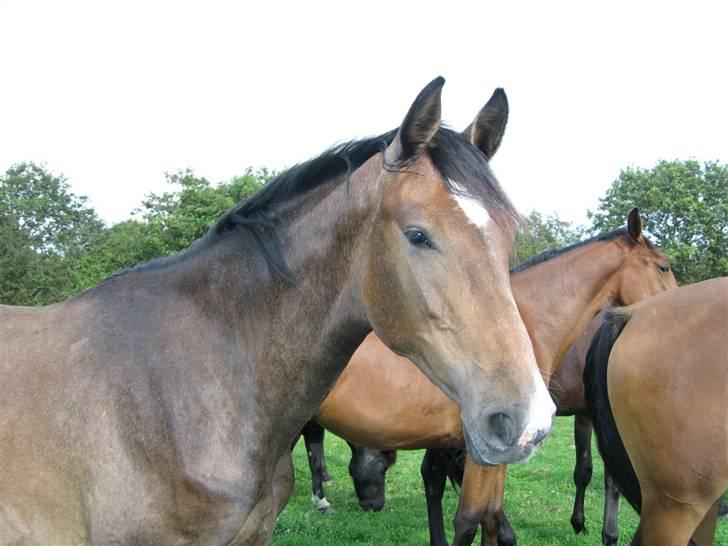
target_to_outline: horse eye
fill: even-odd
[[[662,264],[658,265],[658,267],[661,272],[665,273],[670,271],[670,265],[668,264]]]
[[[425,246],[429,248],[434,248],[434,245],[425,232],[419,229],[410,229],[405,232],[405,235],[410,243],[415,246]]]

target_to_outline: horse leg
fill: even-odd
[[[720,518],[728,516],[728,505],[722,497],[719,501],[718,517]]]
[[[605,469],[604,474],[604,479],[605,497],[602,536],[602,542],[604,546],[617,546],[618,542],[618,526],[617,521],[619,505],[619,491],[616,484],[609,473]]]
[[[326,514],[334,514],[333,507],[326,498],[323,488],[324,451],[323,449],[324,431],[323,427],[313,420],[309,420],[304,427],[302,433],[304,438],[312,480],[312,500],[317,509]]]
[[[466,460],[460,500],[454,521],[455,533],[453,545],[471,545],[480,523],[483,527],[482,544],[495,546],[497,542],[497,535],[500,524],[500,518],[502,511],[502,500],[503,496],[502,487],[504,483],[505,467],[482,466],[476,465],[468,455]]]
[[[287,451],[278,462],[274,470],[272,480],[262,488],[260,495],[253,508],[246,518],[242,527],[230,544],[243,544],[253,546],[261,546],[268,543],[274,531],[277,517],[288,502],[293,488],[294,472],[291,453]]]
[[[705,511],[696,510],[695,507],[676,502],[669,497],[643,490],[643,496],[640,523],[632,542],[632,546],[649,546],[653,545],[668,546],[683,546],[688,545],[692,534],[705,516]]]
[[[721,499],[719,498],[710,508],[693,534],[691,540],[691,545],[696,546],[710,546],[713,542],[715,535],[720,506],[721,506]]]
[[[442,499],[446,485],[447,473],[449,461],[445,451],[441,449],[427,449],[420,468],[424,486],[427,506],[430,541],[430,546],[448,546],[444,528],[444,520],[442,508]]]
[[[504,511],[501,511],[501,518],[497,538],[497,542],[498,546],[517,546],[517,540],[516,535]]]
[[[585,490],[591,479],[592,473],[591,441],[592,429],[592,423],[589,417],[577,415],[574,419],[574,426],[575,452],[576,459],[573,477],[576,488],[576,492],[572,515],[570,521],[576,535],[586,531],[584,520],[584,504]]]
[[[513,546],[517,546],[517,540],[514,531],[504,513],[503,503],[507,465],[497,467],[498,473],[493,475],[493,480],[485,499],[485,509],[481,521],[481,545]]]

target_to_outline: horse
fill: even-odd
[[[42,308],[2,307],[0,382],[0,543],[95,543],[262,544],[272,535],[276,517],[287,501],[293,484],[290,442],[318,407],[363,338],[373,329],[393,351],[406,356],[461,405],[467,444],[479,463],[519,461],[530,456],[550,429],[555,408],[539,376],[532,348],[511,292],[507,264],[519,217],[488,166],[489,153],[499,144],[508,110],[505,94],[499,89],[463,135],[440,125],[442,78],[436,78],[417,95],[399,128],[376,137],[343,143],[285,172],[246,201],[223,214],[205,237],[177,256],[155,260],[112,277],[72,299]],[[489,301],[488,309],[472,302]]]
[[[351,442],[347,442],[352,453],[349,466],[349,473],[352,478],[359,503],[362,509],[366,511],[378,511],[382,509],[385,502],[384,487],[384,474],[396,462],[397,450],[374,450]],[[324,450],[323,446],[324,442],[325,429],[313,419],[306,423],[301,432],[293,441],[291,445],[292,452],[301,437],[304,439],[309,466],[312,478],[312,501],[322,514],[334,514],[335,510],[325,496],[322,484],[332,480],[325,463]]]
[[[574,416],[575,465],[573,477],[576,488],[576,493],[570,521],[575,533],[586,533],[584,518],[584,508],[585,490],[591,480],[592,472],[591,440],[592,434],[592,423],[584,392],[583,376],[587,353],[593,337],[603,321],[603,312],[592,320],[574,345],[561,360],[549,382],[549,390],[557,405],[557,416]],[[619,491],[609,472],[604,471],[604,512],[602,528],[602,545],[607,546],[616,546],[618,542],[618,528],[617,521],[619,502]]]
[[[407,359],[395,355],[371,334],[359,348],[315,416],[316,420],[326,428],[349,441],[376,449],[428,449],[422,468],[429,513],[431,544],[445,544],[441,500],[446,480],[443,472],[450,466],[442,457],[464,446],[462,431],[458,422],[459,407],[441,394]],[[597,236],[557,251],[547,251],[512,270],[511,280],[518,307],[529,331],[543,373],[550,374],[553,363],[558,361],[588,322],[601,308],[605,301],[634,301],[676,285],[666,259],[642,234],[639,212],[635,209],[628,214],[627,227]],[[489,467],[478,468],[470,457],[456,522],[456,543],[468,543],[481,520],[487,520],[487,526],[500,517],[501,505],[496,491],[491,500],[471,492],[481,490],[478,480],[488,480]],[[443,452],[436,452],[433,448],[449,448]],[[490,510],[484,505],[495,501]]]
[[[728,345],[725,338],[728,325],[728,276],[680,287],[631,306],[613,310],[595,335],[587,355],[584,383],[600,454],[622,494],[640,515],[640,522],[632,541],[632,545],[657,544],[663,546],[710,545],[713,541],[721,496],[728,488],[728,408],[725,403],[728,390]]]

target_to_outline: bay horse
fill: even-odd
[[[519,461],[529,456],[549,430],[555,408],[538,373],[532,349],[511,292],[507,266],[518,217],[488,166],[488,153],[501,139],[508,105],[502,90],[497,91],[464,135],[440,126],[442,79],[437,77],[419,93],[398,129],[373,138],[344,143],[281,174],[251,198],[222,215],[207,235],[183,253],[128,270],[65,302],[41,308],[1,307],[2,342],[0,368],[0,543],[262,544],[272,535],[276,516],[288,500],[293,480],[289,443],[318,407],[355,350],[372,329],[393,351],[406,356],[461,406],[467,445],[479,463]]]
[[[593,467],[591,451],[592,423],[584,392],[583,376],[587,353],[593,337],[603,322],[603,312],[592,320],[573,346],[561,360],[549,382],[549,390],[557,406],[557,416],[574,416],[575,467],[573,474],[576,491],[570,522],[576,534],[586,533],[584,514],[585,491],[591,480]],[[604,476],[604,504],[602,530],[602,545],[607,546],[616,546],[618,542],[618,527],[617,522],[619,502],[619,491],[610,474],[605,469]]]
[[[701,546],[712,544],[721,496],[728,488],[728,337],[728,276],[681,287],[655,296],[641,303],[612,311],[594,337],[588,354],[584,377],[587,401],[591,410],[598,447],[607,468],[624,496],[641,516],[632,545]]]
[[[406,359],[395,355],[371,334],[359,348],[315,416],[320,424],[348,441],[376,449],[428,449],[422,468],[429,513],[431,544],[446,545],[441,504],[449,463],[442,460],[453,454],[452,448],[465,448],[458,416],[459,407],[444,396]],[[642,234],[639,212],[635,209],[628,215],[627,228],[607,233],[557,251],[542,253],[512,271],[511,280],[516,301],[532,340],[540,367],[546,377],[586,325],[606,301],[636,301],[676,285],[666,259]],[[506,469],[478,466],[468,457],[458,513],[455,521],[456,543],[469,543],[482,520],[491,534],[502,513],[502,484]],[[447,448],[442,453],[434,448]]]

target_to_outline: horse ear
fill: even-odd
[[[401,125],[395,138],[386,151],[385,158],[388,163],[393,163],[406,161],[418,156],[423,152],[439,128],[441,115],[441,93],[445,80],[441,76],[436,78],[421,91],[411,106]]]
[[[640,240],[642,232],[642,220],[639,213],[638,208],[635,207],[629,212],[628,217],[628,232],[631,237],[637,242]]]
[[[482,151],[488,160],[494,156],[501,142],[508,119],[509,108],[506,94],[502,88],[497,88],[487,103],[479,112],[474,120],[465,130],[463,134],[472,144]]]

